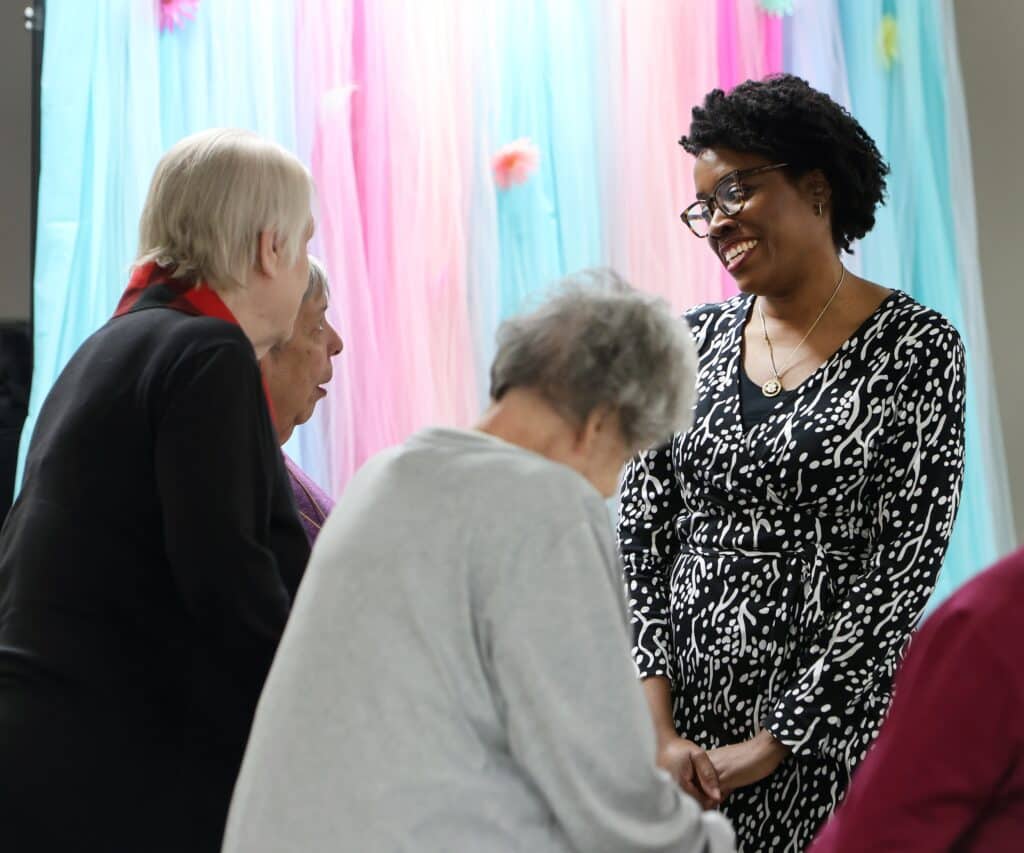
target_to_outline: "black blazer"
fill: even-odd
[[[42,405],[28,456],[23,488],[0,537],[0,848],[14,850],[216,851],[255,707],[309,554],[266,405],[261,374],[251,345],[238,325],[165,307],[148,307],[111,320],[77,351]]]

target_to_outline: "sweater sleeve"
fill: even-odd
[[[532,540],[502,571],[502,580],[484,605],[485,659],[490,661],[500,710],[506,722],[510,752],[542,794],[575,849],[591,851],[701,851],[709,838],[698,804],[680,791],[665,773],[655,766],[655,741],[649,713],[630,664],[625,619],[610,532],[587,522],[565,527],[560,535]]]
[[[773,736],[796,751],[811,750],[836,757],[852,768],[863,756],[876,733],[888,704],[891,679],[903,650],[935,586],[957,512],[963,478],[965,381],[963,346],[953,328],[943,324],[919,342],[895,396],[894,429],[880,452],[877,507],[872,533],[872,548],[862,574],[853,580],[843,599],[804,653],[805,669],[777,702],[766,724]]]
[[[240,344],[228,343],[182,359],[168,379],[165,405],[156,430],[156,477],[162,512],[163,537],[175,588],[191,621],[193,635],[187,640],[189,704],[201,726],[209,728],[217,740],[243,747],[262,686],[287,619],[290,603],[270,542],[272,479],[277,448],[265,427],[263,388],[254,356]]]

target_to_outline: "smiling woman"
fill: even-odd
[[[743,850],[802,851],[834,806],[871,742],[889,704],[891,674],[934,586],[957,510],[963,471],[964,354],[958,333],[945,319],[907,296],[847,272],[839,256],[872,227],[888,170],[872,140],[845,110],[798,78],[786,75],[709,93],[681,143],[694,159],[697,200],[683,212],[683,221],[715,254],[742,291],[726,303],[697,307],[687,314],[701,353],[694,427],[633,461],[622,483],[620,534],[634,633],[635,657],[659,732],[661,760],[687,787],[700,788],[690,771],[694,754],[708,752]]]

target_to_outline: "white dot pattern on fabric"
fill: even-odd
[[[621,489],[619,535],[639,676],[665,675],[672,681],[676,730],[707,748],[744,741],[765,726],[794,752],[770,778],[733,794],[722,808],[735,824],[742,851],[801,851],[841,798],[853,770],[873,740],[889,702],[893,670],[935,584],[955,518],[963,477],[965,376],[963,347],[957,332],[945,319],[898,291],[893,293],[847,342],[792,395],[779,399],[769,417],[745,430],[741,415],[739,380],[742,331],[752,303],[746,295],[687,313],[701,354],[694,427],[659,448],[641,454],[628,466]]]

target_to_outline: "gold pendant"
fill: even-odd
[[[774,378],[766,381],[761,387],[763,395],[770,398],[777,396],[782,390],[781,382],[778,379]]]

